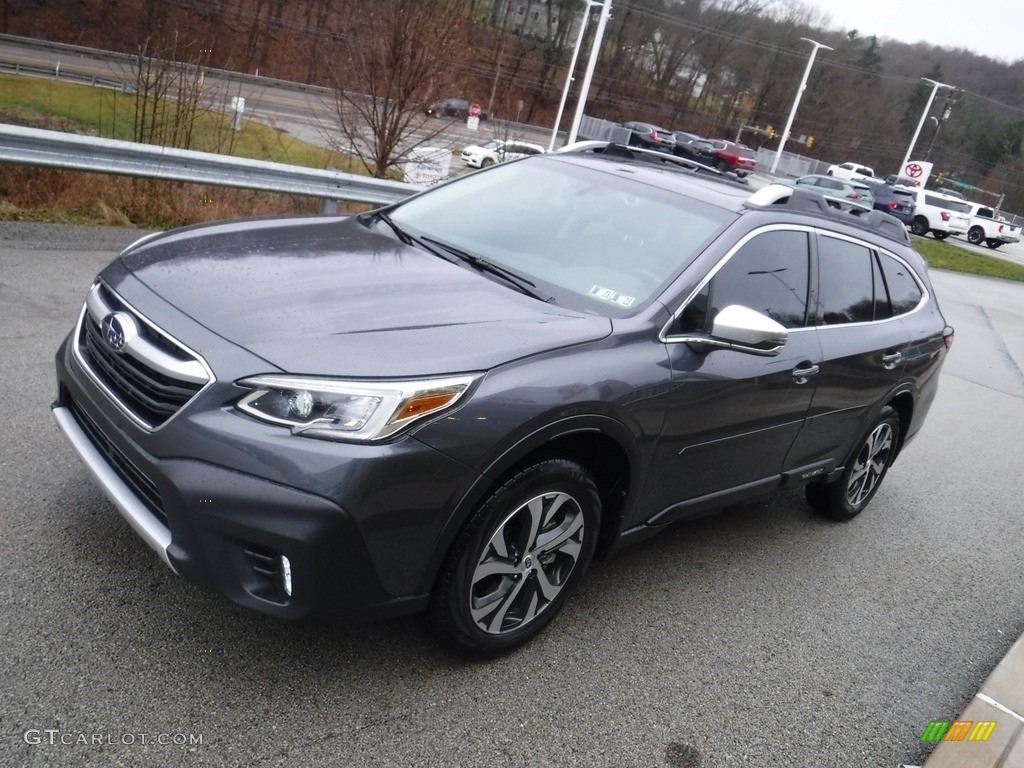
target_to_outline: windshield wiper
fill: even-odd
[[[396,223],[391,218],[385,211],[376,211],[358,215],[360,222],[367,226],[374,221],[380,220],[387,224],[403,244],[409,245],[413,245],[415,241],[413,237],[406,232]]]
[[[482,272],[486,272],[500,277],[527,295],[546,303],[554,301],[554,297],[543,294],[537,291],[535,283],[513,271],[489,261],[479,256],[439,240],[426,236],[422,236],[414,239],[425,245],[433,245],[446,251],[460,260],[465,262]],[[435,252],[434,248],[427,248]]]

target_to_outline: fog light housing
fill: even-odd
[[[291,563],[287,556],[252,545],[243,546],[243,552],[253,575],[256,579],[248,582],[249,591],[259,598],[277,603],[287,602],[293,595],[293,580]]]

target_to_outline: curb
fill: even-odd
[[[926,762],[924,768],[1024,768],[1024,635],[1021,635],[995,669],[963,712],[957,722],[964,723],[959,740],[942,740]],[[969,735],[972,725],[981,722],[995,722],[989,738],[972,742]],[[952,729],[945,734],[947,739],[953,733]]]

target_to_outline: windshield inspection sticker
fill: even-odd
[[[635,297],[623,295],[611,289],[595,285],[588,292],[590,296],[614,303],[624,307],[630,307],[635,301]]]

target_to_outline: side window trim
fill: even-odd
[[[795,224],[770,224],[758,228],[748,233],[730,248],[708,272],[680,304],[660,331],[658,338],[664,343],[682,343],[700,341],[702,337],[689,334],[672,334],[671,330],[687,307],[694,299],[736,253],[757,236],[773,231],[802,232],[808,236],[810,253],[807,321],[812,320],[811,305],[817,305],[817,281],[815,233],[817,229],[811,226]],[[814,325],[807,325],[802,328],[788,328],[790,334],[814,329]]]

